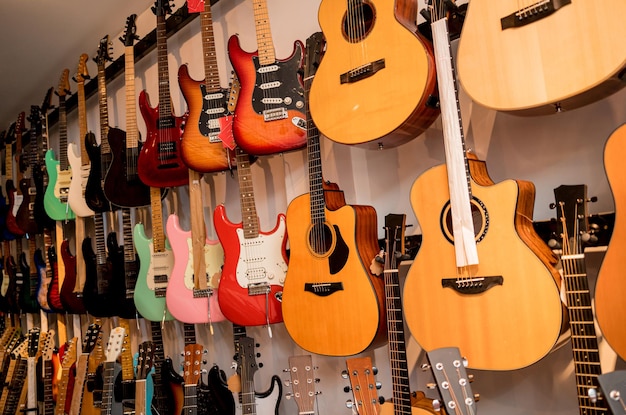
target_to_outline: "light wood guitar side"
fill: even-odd
[[[412,205],[421,227],[423,238],[421,247],[407,275],[403,293],[406,321],[411,332],[424,350],[429,351],[454,343],[467,358],[474,369],[509,370],[525,367],[539,360],[551,351],[561,332],[564,311],[559,295],[559,276],[554,265],[554,257],[532,228],[532,211],[534,203],[534,186],[529,182],[509,180],[494,184],[488,176],[484,162],[470,159],[472,207],[475,228],[479,228],[477,243],[479,263],[468,270],[456,268],[454,246],[451,240],[452,235],[449,224],[445,222],[445,210],[450,207],[446,165],[436,166],[423,173],[414,183],[410,195]],[[482,277],[502,277],[502,282],[481,291]],[[459,285],[459,289],[441,287],[445,278],[454,286]],[[471,292],[472,287],[478,288],[479,292]]]
[[[520,115],[550,114],[555,112],[557,106],[565,110],[576,108],[605,97],[626,85],[623,70],[626,66],[626,27],[623,23],[623,17],[626,13],[626,2],[619,0],[609,0],[601,2],[553,0],[545,2],[510,0],[472,0],[469,6],[458,46],[457,65],[460,83],[471,98],[483,106],[497,110],[514,112]],[[561,5],[555,12],[519,27],[502,29],[501,19],[511,15],[524,6],[545,5],[549,7]]]
[[[626,311],[626,303],[624,299],[626,292],[626,287],[623,282],[624,258],[623,252],[626,245],[626,224],[624,224],[623,203],[626,199],[626,175],[624,175],[624,160],[626,148],[626,124],[625,123],[611,134],[606,143],[604,151],[604,166],[614,199],[615,205],[615,222],[612,235],[598,274],[595,290],[595,304],[596,318],[605,339],[615,352],[622,358],[626,358],[626,327],[620,323],[620,318],[615,318]]]
[[[319,130],[331,140],[344,144],[363,144],[372,148],[397,146],[420,135],[440,114],[435,105],[427,107],[426,102],[431,95],[436,96],[436,76],[432,45],[416,33],[415,19],[417,2],[409,0],[379,0],[363,2],[347,2],[342,5],[332,0],[324,0],[320,5],[318,18],[327,42],[325,53],[313,80],[310,92],[310,112]],[[384,67],[369,75],[363,75],[368,65],[384,59]],[[374,8],[371,31],[359,28],[368,26],[368,11]],[[350,24],[355,26],[352,35],[345,33]],[[366,35],[360,35],[359,31],[365,31]],[[353,79],[348,81],[343,74]]]
[[[310,205],[310,194],[304,194],[294,199],[287,208],[286,218],[291,250],[289,266],[283,289],[282,309],[285,326],[293,340],[302,348],[313,353],[334,356],[356,355],[386,338],[383,281],[370,275],[369,264],[378,252],[376,227],[376,213],[371,206],[346,205],[334,211],[325,209],[327,225],[333,229],[333,246],[328,249],[326,255],[319,255],[310,248],[309,235],[311,230]],[[345,263],[334,258],[336,252],[345,250],[339,247],[343,241],[347,249]],[[342,289],[328,288],[328,283],[341,283]],[[334,263],[338,269],[331,271],[329,263]],[[310,284],[307,291],[304,284]]]

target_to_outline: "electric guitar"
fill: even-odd
[[[35,263],[36,243],[34,234],[32,237],[28,239],[28,261],[26,252],[21,252],[19,260],[21,271],[21,278],[18,277],[17,283],[21,285],[19,302],[22,312],[27,313],[39,313],[40,307],[37,298],[39,279],[39,274]]]
[[[167,233],[174,257],[174,265],[168,283],[166,293],[166,300],[167,308],[174,318],[184,323],[210,323],[224,321],[225,319],[218,302],[218,294],[217,290],[224,261],[224,250],[218,241],[210,241],[206,235],[202,197],[201,182],[202,178],[199,173],[189,169],[189,203],[191,215],[191,231],[183,231],[175,214],[169,216],[166,226]]]
[[[327,42],[324,58],[321,62],[310,92],[310,112],[317,126],[324,135],[334,141],[344,144],[364,144],[371,148],[395,147],[421,135],[439,116],[436,86],[436,74],[432,46],[418,31],[416,23],[417,2],[410,0],[345,1],[341,4],[329,0],[320,3],[318,18]]]
[[[101,336],[101,325],[99,320],[96,320],[95,322],[89,325],[83,339],[81,354],[77,357],[76,366],[76,371],[70,409],[68,415],[78,415],[81,413],[81,409],[85,395],[84,390],[86,385],[88,372],[89,372],[89,363],[90,355],[96,346],[97,339]]]
[[[15,140],[15,130],[16,122],[12,122],[3,140],[3,147],[5,150],[5,188],[7,197],[5,201],[5,204],[0,212],[0,219],[3,223],[2,235],[2,240],[7,241],[13,240],[16,236],[9,229],[7,223],[7,219],[12,209],[12,205],[15,192],[15,187],[13,183],[13,152],[12,147]]]
[[[68,400],[71,402],[73,386],[73,376],[70,380],[70,372],[75,366],[77,358],[77,352],[76,350],[78,341],[78,337],[74,337],[69,342],[64,352],[61,363],[61,374],[58,389],[58,393],[56,402],[55,415],[66,415],[66,404]]]
[[[41,381],[43,386],[41,399],[42,405],[42,410],[40,413],[43,415],[54,415],[55,403],[54,383],[53,380],[56,374],[54,364],[55,366],[55,330],[48,330],[45,342],[41,348]]]
[[[97,63],[98,73],[98,101],[100,121],[100,133],[101,141],[99,145],[93,132],[89,132],[84,138],[84,146],[87,152],[90,162],[90,169],[85,189],[85,201],[90,209],[98,213],[111,210],[111,205],[104,195],[103,186],[103,179],[111,163],[112,155],[108,139],[109,126],[108,115],[107,92],[105,74],[105,65],[107,61],[113,61],[109,54],[111,48],[108,34],[100,40],[97,56],[93,59]]]
[[[51,264],[49,253],[51,249],[54,249],[52,245],[52,237],[50,229],[44,229],[43,233],[44,247],[43,249],[36,249],[34,257],[34,262],[37,272],[38,277],[37,294],[37,300],[41,309],[47,312],[51,312],[55,311],[48,301],[48,294],[50,289],[50,285],[54,276],[54,271]]]
[[[495,3],[488,0],[478,0],[469,5],[458,47],[458,71],[460,81],[464,89],[473,100],[486,107],[522,115],[548,114],[576,108],[604,98],[625,86],[623,72],[626,67],[626,45],[621,41],[626,35],[626,30],[619,17],[626,13],[626,4],[619,0],[604,2],[600,8],[593,3],[568,0],[531,1],[506,0]]]
[[[539,360],[551,351],[562,330],[563,309],[559,294],[559,276],[555,266],[556,258],[533,229],[534,184],[519,180],[509,180],[494,184],[488,174],[485,163],[474,158],[468,158],[465,148],[451,57],[446,14],[442,1],[430,7],[437,68],[448,66],[449,70],[438,70],[446,159],[445,164],[431,168],[418,177],[412,187],[410,199],[424,236],[419,252],[409,270],[403,292],[405,316],[409,329],[424,350],[429,351],[452,344],[460,348],[474,368],[490,370],[510,370],[525,367]]]
[[[62,260],[64,264],[65,271],[65,275],[59,291],[59,297],[63,310],[71,314],[85,314],[86,310],[82,295],[82,288],[80,288],[80,282],[77,273],[77,258],[71,253],[69,239],[64,239],[60,247]],[[82,250],[79,248],[76,253],[80,252],[82,257]],[[80,220],[76,222],[78,224]]]
[[[136,119],[134,56],[133,42],[137,39],[135,20],[137,16],[133,14],[127,18],[125,33],[120,39],[125,45],[125,80],[126,102],[126,132],[116,128],[108,128],[108,140],[112,156],[111,163],[105,174],[103,189],[106,197],[113,205],[124,207],[134,207],[150,205],[150,188],[140,181],[137,171],[137,162],[141,146]]]
[[[309,193],[296,197],[288,206],[286,217],[287,232],[290,238],[290,258],[283,291],[282,309],[285,326],[292,339],[302,348],[313,353],[336,356],[357,354],[384,340],[386,331],[385,320],[383,282],[369,273],[369,264],[378,251],[376,213],[373,207],[334,203],[331,210],[326,202],[322,174],[319,133],[307,110]],[[305,96],[308,97],[312,78],[323,49],[323,39],[319,31],[307,40],[307,63],[305,67]]]
[[[564,292],[567,300],[577,393],[580,414],[609,414],[606,400],[593,400],[589,394],[589,388],[599,388],[598,378],[601,374],[601,364],[592,306],[592,302],[586,270],[584,250],[584,236],[588,233],[587,210],[587,185],[562,185],[554,189],[555,201],[554,206],[557,212],[558,233],[561,237],[561,263],[563,272]]]
[[[152,239],[147,237],[142,223],[136,223],[133,232],[133,239],[140,263],[139,273],[134,291],[134,301],[138,312],[145,318],[151,321],[169,320],[174,319],[167,309],[166,300],[166,291],[168,283],[174,264],[174,256],[166,240],[163,230],[161,195],[160,189],[156,187],[150,187],[151,195]]]
[[[12,254],[11,253],[12,250],[11,245],[18,246],[15,239],[12,241],[3,241],[4,249],[3,268],[5,276],[3,280],[2,291],[8,304],[8,311],[12,313],[20,313],[19,298],[19,291],[17,285],[17,281],[18,267]]]
[[[101,406],[103,415],[109,415],[121,412],[121,403],[120,401],[114,409],[116,402],[114,398],[115,372],[116,361],[122,352],[122,346],[126,332],[123,327],[115,327],[110,333],[107,344],[106,359],[103,365],[103,380],[102,399]]]
[[[157,26],[156,30],[157,42],[157,60],[159,87],[159,101],[156,108],[151,108],[147,92],[143,90],[139,97],[139,106],[147,128],[147,138],[139,155],[137,168],[140,180],[149,187],[172,187],[185,185],[187,181],[187,168],[181,158],[181,145],[182,127],[188,117],[187,113],[180,117],[174,115],[170,96],[166,26],[166,15],[171,13],[171,8],[168,0],[156,0],[153,10],[157,17]]]
[[[306,145],[306,121],[304,112],[303,89],[298,71],[301,70],[304,51],[303,44],[299,41],[294,41],[294,50],[291,56],[283,60],[276,59],[269,21],[266,0],[253,0],[256,34],[258,50],[251,53],[242,50],[237,35],[230,36],[228,43],[228,51],[231,62],[241,86],[240,95],[236,105],[233,123],[234,135],[238,146],[250,155],[264,155],[278,153],[301,148]]]
[[[48,149],[45,154],[45,164],[48,177],[48,185],[46,188],[44,196],[44,207],[47,213],[52,219],[60,221],[65,220],[71,220],[75,218],[74,213],[68,205],[68,199],[69,189],[72,177],[72,172],[69,168],[67,149],[67,117],[65,100],[66,96],[70,94],[69,73],[69,69],[65,69],[61,75],[56,93],[58,96],[59,153],[59,159],[56,161],[53,149]]]
[[[51,244],[48,248],[46,252],[47,267],[51,273],[50,278],[47,295],[48,306],[58,313],[64,312],[63,304],[60,297],[61,286],[59,276],[59,267],[57,253],[56,249],[57,245]],[[58,239],[62,240],[62,236],[59,234]],[[44,243],[46,238],[44,234]],[[57,233],[61,230],[57,229]]]
[[[181,65],[178,72],[178,79],[181,90],[189,109],[189,116],[182,136],[181,151],[182,159],[189,169],[203,173],[227,170],[233,167],[234,163],[231,152],[234,141],[232,129],[232,112],[228,109],[229,97],[228,89],[221,87],[220,82],[213,27],[210,1],[204,3],[204,11],[200,13],[203,58],[205,78],[203,81],[196,81],[190,77],[187,64]]]
[[[6,385],[0,397],[0,407],[3,415],[12,415],[18,413],[18,407],[19,401],[27,375],[27,367],[28,349],[29,341],[27,336],[21,342],[12,349],[11,354],[11,361],[7,370],[7,374],[5,380]]]
[[[242,222],[235,224],[228,219],[224,205],[219,205],[214,212],[214,227],[224,249],[224,265],[218,289],[220,307],[227,319],[235,324],[246,326],[267,325],[283,321],[281,308],[282,292],[288,265],[286,250],[287,239],[285,214],[279,214],[275,228],[268,232],[261,232],[255,202],[249,156],[238,147],[236,151]]]
[[[85,190],[91,166],[88,154],[86,150],[86,146],[82,142],[88,134],[86,108],[86,101],[84,85],[86,80],[90,78],[86,64],[88,58],[88,54],[81,54],[77,69],[77,73],[74,79],[77,83],[79,130],[79,139],[68,146],[68,159],[71,170],[71,180],[68,192],[68,201],[69,205],[77,217],[86,217],[94,215],[94,211],[87,205],[85,197]],[[82,242],[82,237],[77,239]]]
[[[270,388],[266,391],[261,393],[255,392],[254,383],[254,375],[258,368],[255,357],[256,356],[254,339],[250,337],[245,336],[238,339],[237,355],[238,359],[237,371],[241,380],[241,389],[240,398],[242,413],[254,415],[259,414],[267,415],[270,414],[278,415],[279,411],[280,400],[282,395],[282,385],[280,379],[277,375],[272,376]]]
[[[148,375],[152,369],[153,365],[154,352],[152,342],[146,341],[139,345],[139,353],[136,371],[135,390],[135,414],[147,414],[148,409],[150,404],[147,400],[147,387],[146,389]]]
[[[137,317],[137,312],[134,301],[134,290],[138,278],[139,266],[139,260],[136,253],[132,238],[133,232],[131,220],[131,208],[121,208],[122,218],[123,246],[119,247],[114,233],[109,234],[107,243],[109,255],[107,263],[112,265],[112,275],[114,276],[111,281],[110,292],[110,296],[115,305],[115,314],[120,317],[130,319]]]
[[[37,361],[41,358],[41,353],[49,336],[48,332],[41,332],[39,327],[34,327],[28,331],[28,356],[26,359],[26,380],[23,385],[22,394],[18,408],[18,412],[22,413],[38,411],[38,388]]]
[[[626,305],[622,300],[626,294],[626,289],[623,285],[621,275],[623,267],[623,262],[622,250],[626,241],[626,226],[624,222],[625,216],[621,214],[622,210],[623,197],[625,197],[626,185],[623,178],[622,156],[626,145],[626,124],[623,124],[610,135],[606,142],[604,150],[604,168],[609,182],[615,205],[615,222],[609,243],[598,273],[595,289],[595,315],[603,337],[611,347],[622,359],[626,358],[626,330],[615,317],[626,311]]]
[[[10,233],[6,227],[6,217],[8,210],[7,200],[2,193],[2,186],[0,186],[0,239],[8,239],[10,240],[14,238],[14,235]],[[0,148],[6,148],[6,143],[9,139],[6,130],[3,130],[0,134]],[[11,167],[12,169],[12,162]]]
[[[22,157],[22,133],[26,130],[25,123],[25,113],[21,112],[18,116],[15,126],[15,161],[17,162],[16,173],[16,181],[18,185],[17,188],[13,181],[13,156],[11,144],[5,146],[6,152],[5,158],[6,164],[6,176],[5,187],[9,203],[7,211],[6,222],[7,230],[17,237],[26,234],[18,225],[16,219],[16,215],[23,201],[23,196],[18,184],[22,181],[23,173],[25,169]]]

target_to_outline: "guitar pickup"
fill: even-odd
[[[480,294],[497,285],[503,285],[503,276],[490,276],[488,277],[458,278],[452,278],[442,279],[442,288],[450,288],[461,294]]]
[[[571,3],[571,0],[542,0],[518,10],[505,17],[501,18],[501,26],[502,30],[513,28],[521,27],[539,20],[552,14],[559,9],[564,6]]]
[[[340,282],[332,282],[330,283],[305,283],[304,290],[307,292],[309,292],[321,297],[325,297],[330,295],[338,291],[343,291],[343,284]]]
[[[351,70],[340,75],[340,84],[353,83],[369,77],[373,75],[377,72],[385,67],[385,59],[383,58],[376,61],[371,62]]]
[[[174,117],[163,117],[158,119],[156,125],[157,129],[163,129],[174,128],[175,126],[175,122]]]

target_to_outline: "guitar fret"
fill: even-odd
[[[161,15],[157,16],[157,27],[156,31],[157,37],[157,58],[159,90],[159,118],[164,118],[171,117],[172,111],[171,107],[169,77],[168,60],[167,44],[166,21],[164,13]]]
[[[254,0],[253,3],[255,23],[256,35],[257,40],[259,61],[261,65],[267,65],[275,63],[275,55],[274,48],[269,21],[269,17],[267,7],[265,0]]]
[[[204,6],[204,10],[200,15],[201,20],[202,42],[204,57],[205,84],[208,91],[213,91],[220,90],[221,88],[219,77],[218,67],[214,37],[211,8],[210,7],[210,2],[205,2]]]
[[[136,119],[135,87],[134,48],[132,45],[125,47],[125,79],[126,101],[126,148],[137,148],[139,135]]]
[[[259,233],[258,215],[256,209],[249,156],[239,148],[237,146],[236,153],[238,179],[240,190],[240,203],[242,215],[242,221],[244,232],[244,238],[254,238],[258,237]]]
[[[101,142],[100,149],[101,154],[107,154],[111,152],[108,142],[108,133],[109,129],[108,116],[107,90],[106,86],[105,71],[104,58],[102,62],[98,62],[98,91],[99,105]],[[106,170],[102,172],[106,174]]]

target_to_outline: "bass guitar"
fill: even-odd
[[[172,12],[169,0],[156,0],[153,9],[157,17],[156,35],[157,39],[157,60],[159,87],[159,101],[157,107],[151,108],[147,92],[143,90],[139,97],[139,105],[147,130],[147,137],[144,145],[139,155],[137,168],[140,180],[149,187],[172,187],[185,185],[187,181],[187,168],[181,158],[181,140],[183,124],[187,121],[188,113],[180,117],[174,115],[170,94],[166,25],[166,15]]]
[[[472,99],[483,106],[520,115],[541,115],[577,108],[606,97],[625,86],[626,46],[622,41],[626,36],[626,30],[620,17],[626,13],[626,3],[619,0],[604,1],[599,8],[592,2],[565,0],[531,1],[505,0],[495,3],[488,0],[472,1],[468,9],[459,42],[457,55],[459,79],[463,88]]]
[[[533,228],[534,187],[532,183],[519,180],[508,180],[495,184],[489,177],[485,163],[467,155],[465,147],[452,62],[445,6],[440,1],[430,7],[437,68],[449,68],[438,72],[446,157],[445,164],[431,168],[418,177],[411,188],[410,199],[422,230],[423,242],[406,278],[403,294],[406,321],[411,332],[424,350],[428,351],[454,344],[461,350],[474,368],[490,370],[511,370],[527,366],[539,360],[551,351],[562,330],[563,308],[559,294],[559,276],[555,266],[556,258]]]
[[[204,5],[204,10],[200,14],[203,56],[205,79],[201,81],[196,81],[190,77],[187,64],[180,66],[178,73],[179,84],[189,110],[189,116],[183,133],[181,147],[181,156],[188,168],[203,173],[227,170],[235,166],[231,151],[234,141],[232,126],[232,113],[229,109],[229,90],[221,87],[217,60],[210,1],[206,1]]]
[[[6,174],[5,189],[7,193],[8,205],[6,220],[6,224],[7,230],[16,236],[22,236],[26,233],[18,226],[16,219],[16,215],[23,201],[23,196],[19,184],[22,180],[23,174],[25,167],[22,158],[22,133],[26,130],[25,123],[25,113],[21,112],[18,116],[14,129],[15,133],[15,161],[17,162],[16,171],[16,181],[18,185],[17,188],[13,181],[13,158],[12,145],[10,144],[5,147],[6,151],[6,155],[5,159],[6,163]]]
[[[373,207],[333,203],[331,211],[325,197],[322,175],[319,132],[310,116],[307,106],[307,143],[309,182],[309,193],[296,197],[288,206],[286,217],[287,232],[290,238],[290,259],[283,290],[282,312],[286,329],[294,341],[302,348],[313,353],[337,356],[357,354],[374,345],[383,342],[386,336],[383,283],[369,272],[369,264],[378,252],[376,213]],[[307,62],[305,66],[305,97],[308,95],[315,68],[323,50],[323,39],[319,31],[307,40]]]
[[[623,124],[610,135],[606,142],[604,150],[604,167],[611,189],[615,205],[615,222],[609,243],[598,273],[595,289],[595,316],[604,338],[614,351],[622,358],[626,358],[626,329],[614,317],[626,311],[626,305],[622,300],[626,294],[626,289],[623,285],[621,276],[623,267],[622,247],[626,244],[626,231],[625,216],[621,214],[622,210],[623,199],[626,195],[626,186],[623,176],[622,156],[626,145],[626,124]]]
[[[58,118],[59,140],[59,159],[56,161],[53,149],[48,149],[45,154],[45,164],[48,177],[48,184],[45,191],[44,198],[44,207],[48,216],[57,221],[67,220],[71,220],[75,218],[74,213],[68,205],[68,197],[72,174],[69,168],[67,149],[67,127],[66,96],[70,94],[69,73],[69,69],[65,69],[61,75],[58,87],[56,93],[58,97]]]
[[[236,105],[233,123],[233,130],[237,144],[244,152],[254,155],[262,155],[278,153],[301,148],[306,145],[306,126],[303,97],[303,88],[299,73],[302,67],[304,51],[303,44],[299,41],[295,41],[292,55],[284,60],[276,60],[266,0],[253,0],[256,34],[258,50],[251,53],[242,50],[237,35],[230,36],[228,43],[228,51],[231,62],[241,86],[240,95]]]
[[[237,146],[237,169],[240,192],[240,202],[243,222],[236,224],[232,223],[227,217],[224,205],[219,205],[214,212],[214,226],[224,250],[224,265],[218,289],[220,307],[227,319],[235,324],[246,326],[267,325],[283,321],[281,305],[282,292],[288,265],[286,252],[287,234],[284,214],[279,214],[275,228],[269,232],[260,231],[259,219],[257,215],[249,156]]]
[[[140,181],[137,171],[138,158],[141,147],[136,119],[135,85],[134,66],[134,50],[133,43],[138,37],[136,33],[136,15],[133,14],[127,18],[125,33],[120,39],[125,45],[125,80],[126,102],[126,132],[116,128],[108,128],[108,140],[112,155],[111,163],[105,174],[103,189],[106,197],[113,205],[124,207],[136,207],[150,205],[150,188]]]
[[[85,201],[90,209],[98,213],[111,210],[111,205],[104,195],[103,186],[103,182],[104,176],[110,165],[112,157],[111,149],[108,140],[109,125],[108,118],[107,92],[105,74],[105,65],[107,61],[113,61],[109,54],[111,48],[108,34],[100,40],[97,56],[93,59],[97,63],[98,75],[98,101],[100,121],[100,133],[101,141],[99,145],[93,132],[89,132],[84,138],[84,143],[90,162],[90,168],[85,189]]]
[[[318,18],[327,42],[326,51],[310,90],[310,112],[317,126],[324,135],[334,141],[344,144],[364,144],[371,148],[393,147],[404,143],[423,133],[439,116],[434,58],[431,44],[418,32],[416,22],[417,2],[412,0],[345,1],[341,4],[328,0],[320,3]]]
[[[189,169],[189,203],[191,215],[191,231],[184,231],[180,226],[178,216],[170,214],[166,226],[167,233],[174,257],[174,266],[167,286],[166,295],[167,308],[174,318],[184,323],[210,323],[224,321],[224,316],[219,305],[217,288],[224,262],[224,250],[218,241],[212,241],[207,238],[204,217],[201,184],[202,179],[199,173]]]

